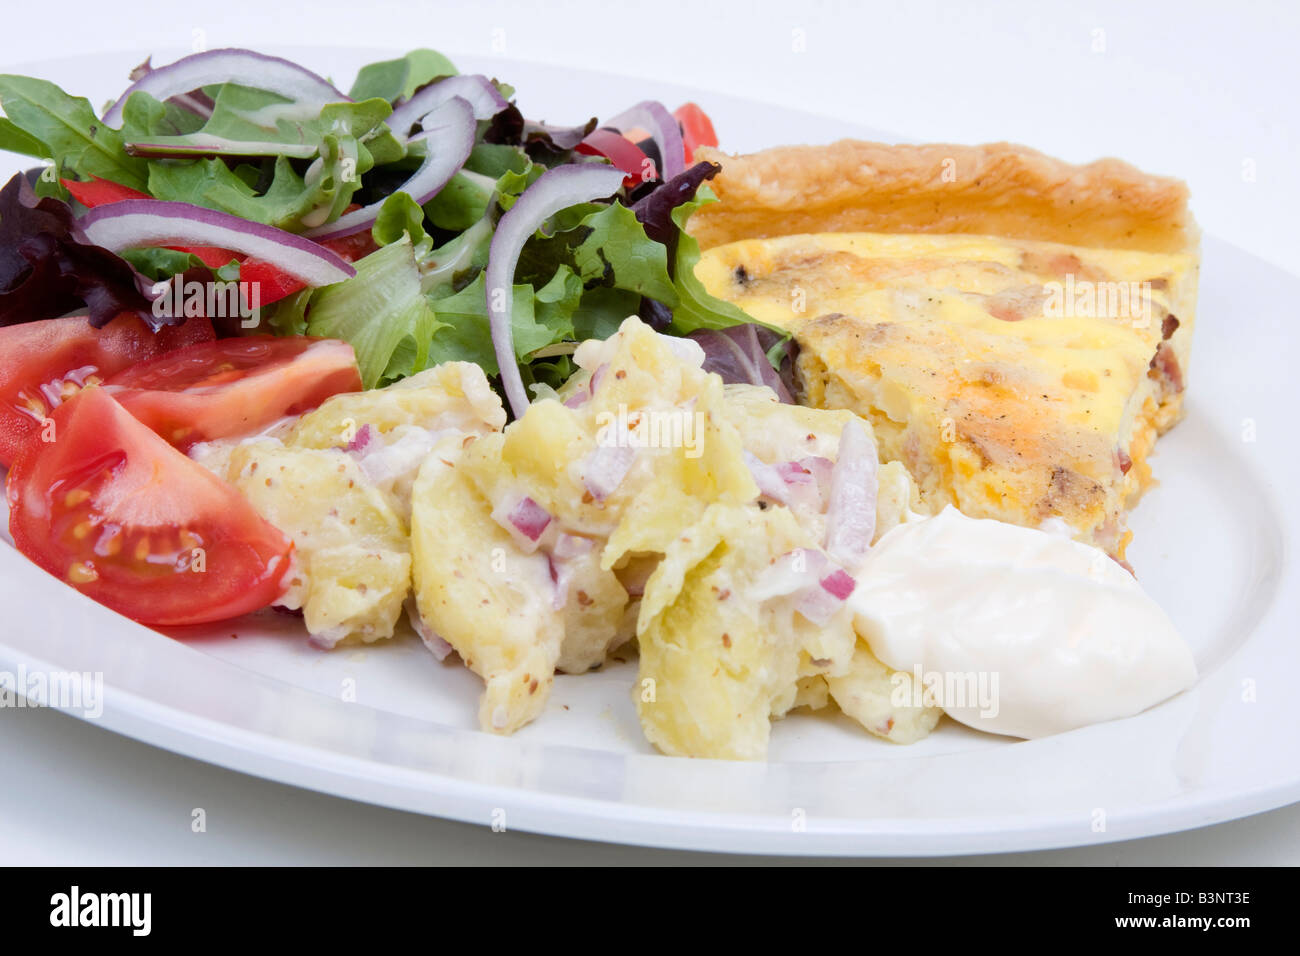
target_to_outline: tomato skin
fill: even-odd
[[[196,256],[207,266],[214,271],[227,265],[232,261],[239,261],[243,257],[239,254],[220,247],[196,246],[175,246],[170,248]]]
[[[648,157],[632,140],[617,132],[607,129],[596,129],[578,144],[575,151],[587,155],[598,155],[606,158],[617,168],[625,173],[624,185],[630,187],[640,184],[643,180],[643,172],[651,167],[647,166]]]
[[[694,150],[700,146],[718,147],[719,141],[711,120],[701,107],[692,102],[688,102],[677,109],[674,114],[682,130],[685,157],[685,162],[689,165],[694,162]]]
[[[141,623],[160,626],[207,623],[241,615],[272,603],[283,591],[281,582],[290,565],[292,542],[258,515],[238,491],[177,451],[124,410],[102,387],[84,389],[53,412],[54,441],[29,443],[20,452],[8,476],[6,491],[11,510],[9,528],[17,549],[36,564],[98,602]]]
[[[370,229],[354,234],[333,239],[327,239],[320,243],[330,249],[349,262],[354,262],[377,250],[378,246]]]
[[[298,292],[306,287],[302,281],[285,273],[276,266],[259,259],[249,258],[242,262],[240,270],[240,281],[257,283],[259,298],[259,306],[265,306]],[[378,248],[370,231],[366,230],[349,236],[324,240],[321,244],[349,262],[354,262],[374,251]]]
[[[148,194],[112,181],[93,176],[89,181],[81,182],[64,178],[61,183],[77,201],[89,208],[129,199],[152,199]]]
[[[178,348],[216,339],[213,329],[207,318],[192,318],[178,326],[167,326],[155,333],[134,314],[121,314],[101,329],[94,329],[85,315],[48,319],[0,328],[0,454],[0,465],[9,466],[20,448],[37,433],[42,419],[62,400],[84,384],[101,381],[138,362],[149,360]]]
[[[106,380],[106,388],[129,412],[175,446],[185,449],[197,442],[255,433],[284,417],[309,411],[334,394],[361,390],[362,383],[352,346],[337,340],[301,337],[249,336],[193,345],[133,366]]]
[[[241,263],[239,277],[241,282],[251,283],[257,291],[257,303],[259,307],[264,307],[296,293],[306,287],[302,281],[284,272],[277,267],[261,260],[247,259]]]

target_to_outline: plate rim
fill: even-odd
[[[776,816],[719,810],[678,810],[466,780],[449,774],[389,764],[236,725],[158,702],[132,690],[109,687],[106,674],[103,716],[90,721],[74,708],[56,708],[98,726],[171,752],[246,774],[375,805],[483,825],[489,817],[469,808],[524,798],[533,805],[510,828],[547,835],[655,847],[749,854],[897,857],[1021,851],[1092,845],[1171,833],[1260,813],[1300,801],[1300,767],[1288,779],[1249,789],[1213,788],[1113,814],[1104,833],[1086,833],[1075,819],[1052,813],[983,818],[973,831],[970,817],[950,820],[882,818],[889,827],[876,829],[855,818],[816,817],[802,832],[776,826]],[[513,64],[676,89],[773,110],[745,97],[597,71],[566,68],[543,62],[465,55],[464,60]],[[0,637],[0,669],[54,669],[54,664]],[[1278,526],[1284,552],[1279,581],[1279,597],[1294,569],[1292,540],[1300,526],[1294,521]],[[14,559],[62,591],[68,590],[8,547],[0,549],[0,569]],[[1298,284],[1295,275],[1224,240],[1213,240]],[[1264,610],[1254,629],[1283,626],[1273,618],[1278,602]],[[21,575],[5,575],[1,592],[22,592]],[[777,110],[844,126],[843,122],[810,111]],[[362,48],[298,47],[325,54],[358,51]],[[361,771],[380,765],[389,779],[380,783]],[[236,665],[187,648],[213,665],[241,669]],[[1250,637],[1219,665],[1222,669],[1251,644]],[[417,806],[420,794],[443,807]],[[98,613],[118,616],[76,594]],[[161,640],[175,643],[172,638],[141,628]]]

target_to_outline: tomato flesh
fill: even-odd
[[[677,109],[674,114],[682,131],[685,161],[688,165],[694,162],[694,150],[700,146],[718,147],[719,141],[710,118],[696,103],[688,102]]]
[[[82,182],[65,178],[61,180],[62,184],[77,201],[89,208],[130,199],[151,199],[148,193],[142,192],[115,182],[92,176],[89,180]]]
[[[128,368],[107,380],[106,387],[122,406],[172,444],[184,449],[197,442],[252,434],[287,416],[309,411],[334,394],[361,390],[362,383],[354,352],[348,342],[300,337],[251,336],[198,344]]]
[[[577,145],[576,151],[583,154],[604,156],[617,168],[625,173],[624,185],[630,187],[640,184],[643,180],[643,173],[652,167],[647,164],[648,157],[633,141],[622,134],[606,129],[596,129]]]
[[[260,306],[265,306],[303,290],[307,286],[302,281],[284,272],[278,267],[259,259],[249,257],[242,262],[240,270],[240,281],[257,284]],[[369,229],[349,236],[324,240],[321,244],[349,262],[354,262],[374,251],[378,248]]]
[[[205,623],[237,616],[271,604],[282,592],[281,582],[290,564],[292,542],[257,514],[238,491],[177,451],[123,409],[103,388],[92,387],[79,392],[52,413],[52,440],[29,443],[20,452],[8,476],[6,491],[10,507],[10,532],[18,549],[34,563],[93,599],[141,623],[160,626]]]
[[[132,314],[122,314],[100,329],[93,328],[85,316],[48,319],[0,328],[0,454],[0,465],[9,466],[20,449],[39,430],[41,422],[63,401],[86,385],[98,383],[138,362],[150,360],[181,347],[215,340],[214,330],[207,318],[192,318],[180,325],[153,332],[143,320]]]

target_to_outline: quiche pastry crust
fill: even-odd
[[[1186,251],[1196,246],[1200,234],[1187,208],[1188,189],[1181,180],[1147,174],[1120,160],[1109,158],[1082,165],[1070,164],[1027,147],[1006,143],[971,146],[946,144],[894,145],[843,139],[828,146],[784,146],[738,157],[701,147],[695,158],[720,163],[724,171],[710,184],[721,202],[704,206],[690,219],[690,231],[704,249],[739,239],[826,232],[973,234],[1040,240],[1083,246],[1161,252]]]

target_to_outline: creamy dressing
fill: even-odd
[[[1165,613],[1129,573],[1097,549],[1056,534],[990,520],[971,519],[949,506],[938,516],[904,523],[881,538],[859,568],[857,587],[849,599],[857,628],[878,658],[895,670],[920,675],[940,706],[953,718],[978,730],[1032,739],[1135,714],[1189,687],[1198,676],[1192,654]]]

